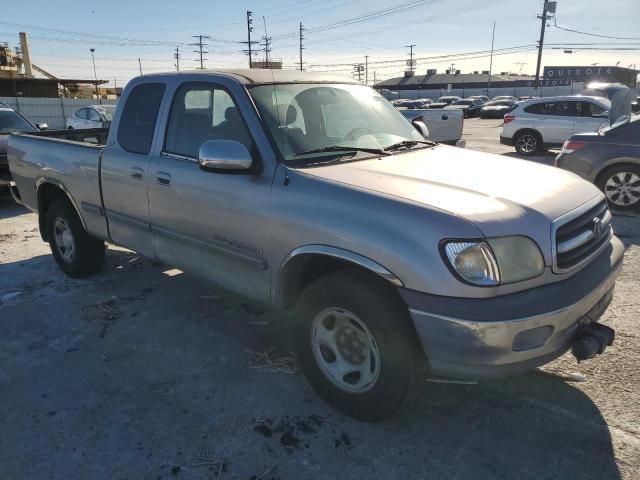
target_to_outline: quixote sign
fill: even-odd
[[[562,67],[553,66],[549,67],[544,67],[543,76],[546,80],[552,80],[569,79],[574,81],[581,82],[596,80],[615,81],[616,75],[618,69],[617,67],[595,66],[586,66],[582,67],[578,66],[568,66]]]

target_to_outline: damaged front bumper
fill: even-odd
[[[569,279],[522,292],[485,299],[457,298],[430,295],[401,288],[400,293],[409,307],[411,317],[427,358],[431,375],[450,378],[474,378],[505,375],[526,371],[547,363],[563,354],[581,339],[590,345],[577,348],[577,359],[585,359],[602,352],[607,345],[607,340],[594,334],[592,324],[598,320],[611,302],[615,281],[621,269],[624,247],[616,237],[612,237],[610,245],[589,265]]]

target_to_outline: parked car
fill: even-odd
[[[480,95],[478,96],[470,96],[467,98],[472,99],[478,99],[482,100],[483,103],[487,103],[490,100],[488,96]]]
[[[539,98],[525,101],[520,103],[504,117],[504,123],[500,139],[501,144],[514,146],[516,151],[522,155],[531,155],[549,148],[560,148],[565,140],[574,133],[593,132],[597,130],[607,121],[611,104],[609,100],[601,97],[577,96],[561,96],[555,97]]]
[[[639,96],[632,102],[631,107],[632,112],[636,113],[640,113],[640,96]]]
[[[606,126],[593,133],[583,133],[573,135],[566,140],[560,153],[556,158],[555,166],[571,171],[592,182],[603,191],[610,205],[622,210],[637,210],[640,206],[640,116],[634,116],[628,121],[622,121],[612,126]]]
[[[452,103],[452,104],[444,108],[447,109],[458,109],[462,111],[465,118],[475,117],[479,115],[480,110],[484,105],[481,99],[462,99]]]
[[[493,100],[488,102],[482,106],[479,113],[479,117],[484,119],[489,118],[500,118],[504,117],[504,115],[512,110],[516,104],[516,102],[512,100]]]
[[[492,98],[492,101],[497,101],[510,100],[515,102],[518,101],[518,98],[514,96],[497,96]]]
[[[522,101],[529,100],[534,98],[536,97],[530,96],[519,96],[518,99],[518,101]]]
[[[456,101],[461,100],[461,97],[457,96],[441,96],[434,102],[430,105],[430,108],[443,108],[449,105],[450,105]]]
[[[292,346],[312,387],[332,405],[351,416],[370,421],[386,417],[400,409],[417,374],[449,378],[476,378],[521,372],[549,362],[571,349],[579,361],[594,357],[613,342],[613,330],[597,321],[609,304],[625,248],[614,235],[604,195],[591,183],[561,169],[435,144],[425,140],[381,95],[365,85],[321,74],[281,70],[248,70],[157,74],[135,78],[126,85],[105,145],[101,147],[33,134],[11,135],[8,158],[23,203],[38,214],[41,234],[61,270],[73,278],[99,272],[105,257],[105,240],[210,280],[232,291],[279,307],[288,317]],[[593,236],[583,244],[584,232],[593,228]]]
[[[429,105],[434,102],[430,99],[399,99],[392,102],[393,105],[397,108],[421,109],[425,108],[429,108]]]
[[[7,105],[0,102],[0,192],[8,191],[11,179],[7,158],[7,147],[9,135],[14,132],[33,132],[38,130],[38,127],[31,122],[25,117],[18,112]],[[46,129],[47,124],[39,124],[39,128]]]
[[[456,145],[462,136],[464,120],[464,116],[461,110],[456,110],[452,111],[448,110],[424,108],[399,108],[398,111],[408,120],[416,126],[421,122],[426,126],[427,132],[424,132],[426,138],[435,142],[451,145]]]
[[[115,105],[91,105],[78,109],[71,117],[67,117],[66,124],[67,129],[83,129],[106,128],[110,125],[115,109]]]

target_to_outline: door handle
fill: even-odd
[[[162,186],[169,186],[171,183],[171,176],[169,173],[163,172],[156,172],[156,183]]]
[[[131,177],[138,179],[142,179],[144,175],[144,172],[142,168],[138,167],[131,167],[130,169],[130,173]]]

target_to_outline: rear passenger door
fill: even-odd
[[[261,161],[253,138],[229,88],[221,84],[208,82],[186,82],[177,88],[167,114],[165,139],[152,161],[150,169],[149,198],[151,225],[157,256],[163,262],[202,275],[224,287],[264,301],[268,298],[270,285],[267,258],[270,202],[270,194],[273,171],[240,171],[224,173],[201,170],[198,161],[198,151],[205,141],[215,139],[234,140],[244,144],[253,157],[255,166]]]
[[[149,257],[155,257],[155,252],[149,222],[148,177],[150,155],[154,141],[158,136],[157,120],[165,89],[165,84],[160,82],[149,83],[145,82],[134,86],[127,95],[124,106],[115,123],[118,127],[117,131],[110,135],[103,154],[101,170],[101,181],[104,206],[112,241]]]
[[[551,101],[549,102],[537,103],[530,106],[525,109],[526,113],[534,114],[534,127],[542,136],[544,144],[561,144],[573,133],[575,112],[576,113],[575,102],[567,101]]]
[[[587,101],[576,102],[577,110],[577,114],[574,126],[574,133],[596,132],[608,119],[608,112],[601,106],[593,102]]]

